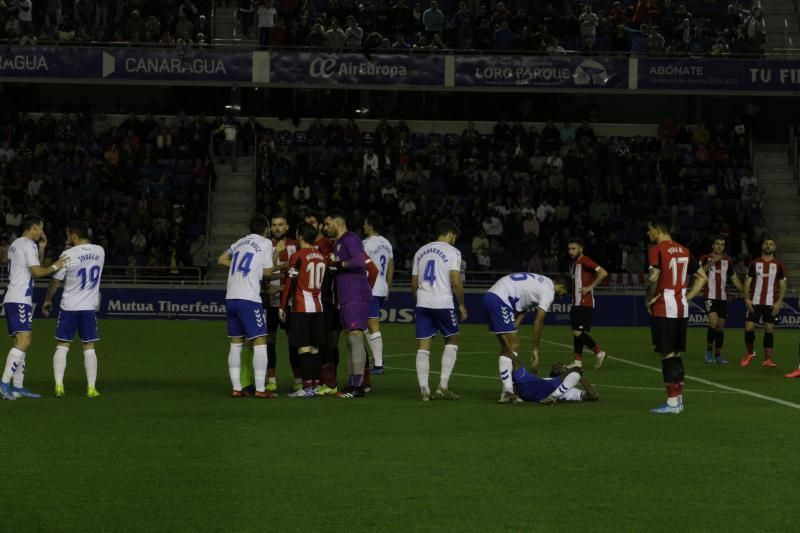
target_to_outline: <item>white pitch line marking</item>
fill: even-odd
[[[749,396],[800,410],[800,404],[795,403],[747,390],[729,386],[709,380],[692,376],[686,375],[684,379],[694,381],[726,391],[743,395]],[[663,369],[647,365],[615,356],[608,355],[607,358],[633,366],[661,373]],[[542,342],[566,348],[572,348],[572,346],[562,343],[542,339]],[[585,352],[591,353],[591,350],[584,349]]]
[[[617,385],[599,384],[591,384],[596,387],[632,390],[644,390],[663,391],[663,388],[650,387]],[[459,373],[455,372],[450,375],[453,376],[480,379],[499,380],[499,378],[495,376],[490,376],[471,374]],[[723,394],[736,394],[735,392],[711,390],[693,389],[687,389],[688,392]],[[384,366],[385,369],[409,372],[416,372],[416,369],[396,367]],[[442,372],[436,371],[430,371],[430,374],[439,374]],[[394,354],[398,356],[403,354]]]

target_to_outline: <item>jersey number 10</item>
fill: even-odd
[[[313,290],[321,287],[325,272],[326,264],[319,262],[317,263],[308,263],[306,267],[306,271],[308,275],[308,288]]]

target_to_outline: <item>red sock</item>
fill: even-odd
[[[754,353],[753,344],[754,343],[746,343],[747,353],[748,355],[752,355]]]
[[[582,354],[579,354],[575,353],[574,356],[574,360],[578,361],[582,361]]]
[[[334,368],[332,364],[324,364],[322,367],[322,379],[326,386],[332,388],[336,388],[336,377],[334,372]]]
[[[599,354],[602,351],[598,343],[592,349],[595,355]]]
[[[293,368],[293,375],[296,380],[301,379],[302,379],[302,372],[300,368]]]
[[[269,378],[275,378],[276,374],[276,369],[274,368],[268,368],[267,373]]]
[[[773,351],[773,348],[765,348],[765,360],[771,359]]]
[[[716,348],[715,351],[715,356],[719,357],[721,354],[721,350],[720,348]]]
[[[308,380],[304,379],[303,380],[303,387],[306,389],[311,388],[313,385],[313,380],[309,379]]]
[[[364,385],[362,386],[371,386],[371,373],[369,368],[365,368],[364,371],[362,384]]]
[[[679,383],[667,383],[666,386],[667,393],[667,397],[670,398],[678,397],[682,395],[682,390],[683,386]]]

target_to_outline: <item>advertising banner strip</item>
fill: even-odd
[[[638,68],[638,89],[738,91],[773,91],[800,92],[800,62],[783,60],[749,59],[674,59],[640,58]]]
[[[253,54],[249,51],[216,50],[204,49],[147,49],[122,48],[118,49],[102,49],[102,79],[109,79],[183,81],[209,81],[250,83],[252,79]]]
[[[279,50],[270,52],[270,79],[272,83],[304,83],[318,85],[389,85],[434,86],[440,87],[444,85],[444,55],[372,54],[369,57],[362,53],[331,53],[284,51]]]
[[[221,289],[189,289],[107,288],[101,290],[101,303],[97,316],[108,319],[198,319],[221,320],[226,317],[225,300],[225,291]],[[596,305],[593,321],[594,326],[644,327],[650,325],[650,317],[645,308],[643,295],[614,295],[600,294],[595,297]],[[381,313],[381,320],[390,323],[414,323],[414,301],[409,291],[392,292]],[[800,304],[797,297],[786,298],[776,326],[795,328],[800,327]],[[546,317],[546,323],[553,325],[570,325],[571,298],[560,298],[555,301]],[[483,293],[468,292],[465,296],[469,319],[467,323],[486,324],[488,320],[483,305]],[[728,301],[728,328],[740,328],[744,326],[745,307],[742,299]],[[690,302],[689,325],[706,327],[708,323],[702,298]],[[46,287],[35,287],[33,297],[35,318],[42,318],[41,305],[46,292]],[[58,310],[60,291],[54,299],[54,308]],[[532,323],[532,313],[524,321],[525,327]]]
[[[29,46],[2,46],[0,50],[0,78],[79,78],[96,79],[100,77],[100,49],[92,48]]]
[[[546,56],[455,56],[455,87],[500,87],[570,89],[592,90],[601,89],[627,89],[629,84],[628,75],[628,58],[620,58]]]

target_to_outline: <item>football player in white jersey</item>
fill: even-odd
[[[9,280],[3,304],[6,316],[9,334],[13,339],[12,347],[8,354],[0,385],[0,399],[13,400],[21,397],[40,398],[41,396],[24,389],[25,355],[32,342],[32,322],[33,310],[32,301],[34,278],[44,277],[61,269],[68,260],[63,256],[50,267],[41,266],[47,242],[43,229],[43,221],[39,216],[27,215],[22,220],[23,235],[16,239],[9,248],[8,263]]]
[[[61,397],[65,395],[63,380],[67,362],[67,356],[70,344],[77,331],[82,345],[87,383],[87,397],[92,398],[100,397],[96,387],[98,364],[95,345],[99,338],[96,313],[100,300],[99,288],[105,257],[105,251],[101,246],[90,243],[88,225],[83,221],[74,221],[69,224],[67,231],[67,245],[71,246],[61,254],[69,258],[68,266],[55,274],[50,282],[42,309],[44,316],[49,316],[52,308],[52,300],[62,280],[65,285],[61,300],[55,337],[58,343],[53,358],[53,365],[55,384],[55,397]]]
[[[255,215],[249,222],[250,233],[236,242],[218,258],[218,264],[229,268],[226,297],[227,328],[230,345],[228,359],[229,373],[233,390],[232,397],[244,397],[241,380],[241,353],[245,339],[253,343],[253,363],[256,394],[256,398],[275,398],[278,394],[266,390],[266,379],[268,360],[266,341],[267,330],[266,317],[261,298],[261,281],[271,276],[277,255],[281,251],[280,247],[273,252],[272,242],[268,238],[268,222],[265,216]]]
[[[566,294],[566,285],[544,276],[532,273],[514,273],[501,278],[491,287],[484,297],[484,306],[487,312],[490,332],[496,335],[501,347],[499,358],[499,371],[503,387],[500,403],[517,403],[521,401],[514,391],[513,370],[519,347],[518,328],[527,312],[535,307],[533,348],[531,360],[531,370],[536,373],[539,363],[539,350],[545,316],[556,296]]]
[[[432,341],[438,331],[445,337],[445,345],[442,357],[440,384],[432,397],[453,400],[460,398],[449,390],[449,380],[457,358],[459,325],[459,319],[456,315],[453,298],[454,293],[458,304],[460,320],[467,320],[467,311],[464,301],[464,291],[461,276],[461,252],[453,246],[459,234],[459,228],[451,220],[440,220],[436,226],[437,240],[421,247],[413,258],[411,288],[416,302],[415,309],[416,336],[417,340],[416,368],[422,401],[428,401],[431,397],[429,386],[430,352]]]
[[[376,214],[369,214],[363,224],[363,231],[366,237],[363,241],[364,248],[373,263],[378,269],[378,276],[372,289],[373,301],[368,320],[368,340],[373,356],[374,362],[371,372],[374,375],[384,374],[383,361],[383,343],[380,328],[380,311],[389,294],[394,274],[393,248],[390,242],[380,234],[383,224],[382,218]]]

